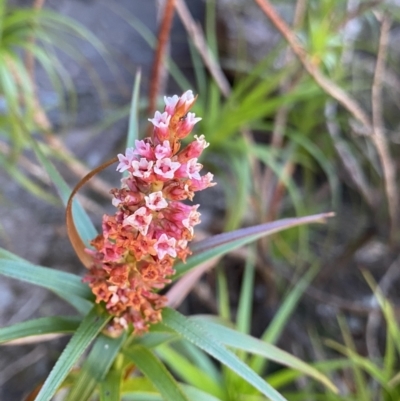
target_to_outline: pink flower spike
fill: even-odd
[[[180,98],[176,95],[175,95],[171,97],[164,97],[165,107],[165,112],[170,115],[170,116],[174,114],[175,107],[178,102]]]
[[[129,169],[131,166],[132,161],[135,159],[135,155],[134,150],[133,148],[127,148],[126,151],[125,155],[121,154],[118,154],[119,163],[116,170],[122,173],[123,172]]]
[[[150,143],[146,142],[143,140],[135,140],[135,148],[134,152],[139,155],[143,157],[148,159],[152,159],[154,156]]]
[[[148,196],[145,196],[145,200],[147,208],[154,211],[162,209],[168,207],[168,203],[164,198],[161,190],[157,192],[152,193]]]
[[[125,218],[123,222],[123,226],[131,226],[138,230],[142,235],[146,236],[148,231],[149,226],[152,220],[152,216],[149,212],[146,207],[141,207],[133,214]]]
[[[172,162],[170,158],[164,158],[166,159],[157,160],[157,161],[154,167],[154,172],[160,177],[167,180],[173,178],[175,171],[182,165],[178,162]]]
[[[164,232],[159,238],[157,242],[154,244],[154,248],[156,251],[159,259],[162,260],[165,256],[167,254],[174,258],[178,255],[175,248],[176,244],[176,239],[171,237],[170,239]]]
[[[132,174],[133,176],[141,178],[147,178],[150,176],[154,162],[153,161],[149,161],[145,158],[141,158],[139,162],[136,160],[132,162],[132,170],[133,168]]]
[[[165,140],[162,145],[160,144],[156,146],[155,151],[155,155],[156,159],[161,159],[170,157],[172,153],[171,147],[169,141]]]

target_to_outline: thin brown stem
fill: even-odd
[[[311,60],[294,33],[277,13],[268,0],[254,0],[287,41],[295,54],[299,59],[306,70],[318,85],[328,94],[336,100],[352,114],[364,127],[368,132],[372,132],[372,125],[368,116],[358,103],[343,90],[332,81],[323,75],[316,65]]]
[[[399,214],[398,210],[399,200],[396,183],[396,172],[395,165],[392,159],[389,151],[385,134],[385,129],[383,117],[382,100],[382,85],[385,73],[385,67],[389,38],[389,34],[391,23],[391,19],[387,16],[382,16],[381,21],[381,28],[377,58],[373,83],[372,88],[372,117],[374,132],[372,136],[372,140],[377,150],[381,161],[389,210],[391,225],[390,237],[393,241],[398,229],[399,219]]]
[[[261,186],[263,193],[261,198],[265,205],[264,210],[268,210],[268,219],[273,217],[272,208],[276,211],[277,204],[273,205],[273,200],[278,199],[276,193],[279,192],[283,196],[282,190],[274,179],[273,169],[267,168],[264,175]],[[282,147],[284,134],[290,109],[287,105],[284,105],[279,108],[275,116],[271,142],[271,147],[277,149]],[[308,0],[297,0],[293,21],[293,28],[297,29],[301,27],[304,21]],[[280,93],[286,93],[298,83],[302,76],[298,77],[290,77],[284,80],[280,88]],[[287,65],[292,62],[294,56],[289,47],[286,51],[284,64]],[[291,170],[294,167],[290,167]],[[263,241],[266,243],[269,241]]]
[[[175,6],[175,0],[167,0],[165,6],[158,36],[158,40],[152,70],[150,84],[149,98],[148,115],[152,115],[156,109],[156,105],[162,74],[167,47],[169,40]]]
[[[231,87],[220,66],[214,59],[205,39],[204,35],[200,27],[193,18],[184,0],[176,0],[176,6],[177,12],[185,28],[193,42],[194,45],[198,51],[204,63],[208,69],[212,77],[213,77],[221,92],[226,97],[228,97],[231,91]]]

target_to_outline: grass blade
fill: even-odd
[[[160,392],[164,399],[168,401],[190,401],[183,393],[178,384],[159,359],[156,358],[153,353],[143,346],[136,345],[129,350],[124,351],[124,353],[152,383]]]
[[[221,343],[227,346],[250,353],[260,355],[283,365],[288,366],[300,371],[304,374],[318,380],[335,393],[337,393],[337,389],[330,381],[327,377],[323,375],[317,370],[306,363],[286,352],[272,345],[250,336],[205,319],[197,319],[195,320],[201,320],[202,326],[206,326],[209,332],[212,332]]]
[[[117,338],[111,338],[102,334],[95,340],[92,350],[83,365],[78,378],[73,385],[65,401],[73,401],[77,400],[81,401],[85,401],[89,399],[99,383],[104,380],[122,345],[127,335],[122,335]]]
[[[135,146],[135,140],[139,140],[139,129],[138,125],[139,119],[138,120],[139,101],[139,97],[141,77],[141,72],[139,69],[136,74],[133,88],[131,105],[130,112],[129,124],[127,142],[127,148]]]
[[[0,344],[14,340],[31,336],[40,336],[52,333],[71,333],[75,331],[83,319],[79,317],[59,316],[55,316],[53,317],[47,317],[35,319],[12,325],[8,327],[0,328]]]
[[[36,398],[35,401],[49,401],[56,392],[74,365],[89,345],[111,318],[111,316],[105,312],[98,306],[96,305],[84,319],[57,361]]]
[[[173,329],[183,337],[205,351],[206,352],[240,376],[272,401],[285,401],[286,399],[274,389],[230,351],[229,351],[216,339],[219,337],[214,337],[197,322],[186,318],[182,315],[172,309],[166,308],[163,312],[163,324]]]
[[[50,290],[58,295],[63,295],[69,297],[79,297],[89,301],[93,299],[93,295],[88,286],[82,283],[79,276],[45,267],[38,266],[22,260],[20,261],[14,260],[0,259],[0,273],[8,277],[16,279],[36,285]]]
[[[180,262],[175,265],[176,274],[175,278],[180,276],[194,267],[211,259],[225,254],[239,247],[255,241],[262,237],[274,234],[280,231],[305,224],[325,222],[326,219],[333,216],[333,213],[323,213],[320,214],[296,218],[289,218],[280,220],[251,227],[244,228],[227,233],[217,235],[199,242],[192,245],[191,249],[193,253],[192,256],[187,259],[186,263]]]

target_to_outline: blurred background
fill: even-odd
[[[64,209],[46,173],[31,151],[31,138],[39,142],[45,155],[52,160],[72,188],[91,169],[124,151],[133,83],[141,72],[139,134],[146,135],[152,98],[161,109],[162,97],[191,89],[199,96],[194,111],[204,119],[196,126],[196,135],[204,134],[210,145],[201,163],[216,175],[218,186],[195,197],[202,214],[201,236],[287,217],[334,211],[337,215],[325,225],[292,229],[259,242],[255,248],[240,250],[219,261],[215,269],[205,274],[180,309],[185,313],[214,313],[235,321],[243,275],[249,254],[254,255],[255,277],[251,333],[261,337],[269,326],[268,340],[309,362],[322,362],[341,357],[343,362],[329,368],[337,385],[354,399],[379,399],[361,389],[375,382],[373,373],[363,373],[362,380],[348,367],[356,354],[376,362],[387,354],[386,325],[373,292],[377,282],[384,298],[390,300],[395,320],[399,318],[400,234],[399,195],[400,93],[400,0],[355,0],[189,0],[177,0],[171,30],[167,32],[165,49],[161,33],[171,1],[125,0],[0,0],[0,246],[34,263],[83,275],[83,268],[70,247],[64,221]],[[63,338],[46,342],[0,347],[0,400],[19,400],[46,377],[67,339]],[[2,277],[0,284],[0,327],[35,317],[74,313],[63,302],[45,290]],[[112,167],[95,178],[80,197],[98,227],[103,213],[111,212],[109,190],[120,183]],[[398,380],[393,383],[393,394],[399,395]],[[165,63],[156,60],[162,47]],[[392,368],[399,367],[395,350]],[[306,390],[312,385],[299,382]],[[269,366],[269,374],[277,367]]]

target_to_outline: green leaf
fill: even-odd
[[[100,401],[121,401],[121,386],[122,370],[110,370],[105,379],[100,384],[100,391],[99,389],[100,397]]]
[[[141,72],[139,69],[136,74],[133,88],[131,105],[129,123],[127,142],[127,148],[135,146],[135,140],[139,140],[138,114],[139,96],[141,77]]]
[[[242,283],[240,295],[237,315],[236,322],[238,331],[245,333],[249,333],[251,324],[252,311],[253,293],[254,287],[255,265],[255,251],[254,246],[249,250],[249,254],[246,260],[246,264],[244,270],[244,274],[242,279]]]
[[[159,359],[156,358],[153,353],[146,348],[138,345],[124,351],[124,353],[153,384],[158,389],[165,400],[170,401],[190,401],[183,393],[178,384]]]
[[[274,344],[278,339],[295,309],[298,305],[298,303],[304,292],[319,270],[314,265],[314,268],[310,268],[308,272],[307,272],[290,292],[281,305],[270,324],[261,337],[264,342]],[[265,358],[255,356],[250,362],[250,367],[260,374],[264,370],[266,362]]]
[[[0,248],[0,263],[2,258],[3,259],[18,261],[26,262],[25,259],[24,259],[17,255],[3,248]]]
[[[75,275],[45,267],[35,265],[23,260],[0,259],[0,274],[12,278],[33,284],[47,289],[52,291],[75,307],[79,306],[79,311],[85,311],[94,297],[89,287],[81,282],[81,278]]]
[[[217,235],[198,242],[191,246],[192,256],[187,259],[186,263],[180,262],[174,266],[176,272],[175,279],[198,265],[216,257],[221,256],[237,248],[257,240],[262,237],[274,234],[280,231],[305,224],[316,223],[320,223],[324,222],[326,218],[334,216],[332,213],[321,213],[321,214],[306,216],[304,217],[283,219],[268,223],[241,229],[231,232]]]
[[[283,401],[286,399],[274,389],[230,351],[225,348],[219,341],[218,336],[214,336],[200,324],[194,320],[188,319],[172,309],[167,308],[163,310],[163,324],[173,329],[183,337],[205,351],[206,352],[233,371],[266,396],[272,401]]]
[[[210,372],[206,371],[202,371],[199,367],[195,365],[183,355],[179,352],[175,351],[172,346],[166,345],[157,347],[156,351],[175,375],[177,377],[183,380],[189,384],[199,389],[207,392],[221,398],[224,396],[224,391],[214,377],[210,376]]]
[[[167,343],[174,340],[179,338],[176,333],[156,332],[148,332],[142,336],[138,337],[132,339],[132,343],[129,345],[139,345],[143,346],[147,348],[154,348],[161,344]],[[155,327],[158,327],[158,325],[155,325],[150,328],[150,330],[154,330]]]
[[[226,327],[203,318],[196,318],[194,319],[201,322],[201,326],[205,326],[209,332],[213,333],[218,340],[223,344],[230,347],[248,352],[253,354],[260,355],[268,359],[300,371],[304,374],[318,380],[331,390],[336,393],[337,389],[326,376],[322,375],[319,371],[297,358],[273,345]]]
[[[36,141],[32,137],[31,141],[31,145],[38,159],[56,187],[60,197],[66,207],[71,191],[64,179],[45,155]],[[78,201],[74,200],[72,209],[73,209],[74,220],[78,231],[82,239],[87,243],[97,236],[97,232],[93,224],[88,215]]]
[[[151,384],[148,382],[147,378],[141,377],[135,377],[127,380],[123,382],[122,387],[123,400],[126,401],[130,400],[135,401],[166,401],[162,396],[158,394]],[[220,399],[214,396],[196,388],[195,387],[183,384],[178,385],[187,396],[189,400],[202,401],[221,401],[226,399]]]
[[[67,317],[57,316],[55,317],[47,317],[35,319],[20,323],[18,323],[8,327],[0,328],[0,343],[4,343],[13,340],[31,336],[35,336],[53,333],[71,333],[75,331],[83,319],[79,317]]]
[[[98,384],[104,379],[116,357],[126,337],[126,333],[117,338],[112,338],[101,334],[95,341],[92,349],[88,357],[84,363],[77,379],[70,390],[66,401],[74,401],[76,400],[85,401],[89,399]]]
[[[109,314],[102,310],[102,308],[96,305],[83,320],[81,324],[67,345],[47,378],[35,400],[36,401],[49,401],[53,396],[61,385],[71,369],[81,356],[83,353],[93,340],[105,326],[111,317]]]

